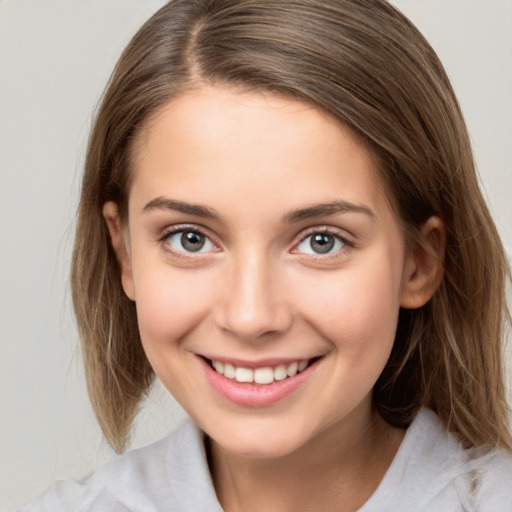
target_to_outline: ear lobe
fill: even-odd
[[[124,292],[130,300],[135,300],[134,288],[132,271],[130,257],[128,252],[127,241],[125,240],[122,223],[116,203],[109,201],[104,204],[103,209],[103,214],[110,234],[112,246],[114,250],[121,272],[121,279]]]
[[[431,216],[421,228],[421,243],[406,256],[401,301],[400,306],[407,309],[416,309],[427,303],[441,284],[444,274],[444,260],[446,244],[446,228],[442,220],[436,216]]]

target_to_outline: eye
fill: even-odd
[[[305,254],[311,254],[315,255],[326,254],[336,252],[344,248],[347,244],[343,239],[336,235],[329,233],[316,232],[318,233],[313,233],[305,237],[298,245],[296,251]]]
[[[211,240],[202,233],[198,231],[181,229],[183,230],[176,231],[166,236],[165,241],[174,251],[185,253],[202,253],[214,250],[215,246]]]

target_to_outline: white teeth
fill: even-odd
[[[293,362],[295,363],[290,364],[287,369],[287,374],[290,378],[291,377],[297,374],[298,368],[298,364],[297,362]]]
[[[235,371],[235,379],[237,382],[246,383],[250,383],[254,381],[254,374],[253,370],[245,368],[239,367],[237,367]]]
[[[294,376],[298,373],[303,371],[309,364],[309,360],[302,360],[293,362],[288,365],[281,364],[274,368],[270,367],[264,367],[255,369],[251,369],[242,367],[236,367],[231,364],[213,360],[212,365],[216,372],[225,376],[226,378],[235,380],[241,383],[254,383],[263,385],[270,384],[275,381],[281,381]]]
[[[264,368],[259,368],[254,371],[254,382],[258,384],[268,384],[274,382],[274,370],[270,367],[266,367]]]
[[[229,363],[225,363],[224,366],[224,376],[228,378],[233,379],[235,378],[235,367]]]
[[[308,360],[302,360],[304,361],[300,361],[298,365],[298,372],[302,372],[307,366],[309,362]]]
[[[287,378],[288,377],[286,368],[284,365],[280,365],[274,369],[274,379],[277,381],[283,380]]]
[[[218,373],[223,374],[224,374],[224,365],[222,362],[216,361],[212,361],[212,364],[214,368]]]

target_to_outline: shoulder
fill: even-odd
[[[58,481],[32,503],[20,509],[16,512],[92,512],[109,510],[111,512],[150,512],[167,509],[172,510],[184,506],[182,501],[187,501],[194,492],[194,486],[199,486],[211,510],[215,510],[211,505],[211,500],[216,497],[209,478],[202,433],[191,421],[187,421],[167,437],[146,447],[129,452],[114,459],[84,479],[69,481]],[[202,503],[195,510],[207,510]]]
[[[512,453],[496,450],[484,452],[464,449],[451,434],[445,431],[432,411],[422,410],[409,428],[392,464],[376,492],[360,512],[384,511],[404,512],[412,510],[426,512],[437,510],[452,512],[500,512],[512,509]]]
[[[477,451],[472,451],[468,452],[468,459],[465,465],[467,478],[466,483],[473,498],[473,510],[480,512],[491,512],[505,510],[512,510],[512,453],[499,450],[495,450],[487,453],[480,453]]]
[[[512,510],[512,452],[502,450],[464,449],[453,436],[442,428],[435,414],[430,411],[423,411],[419,421],[425,425],[429,432],[429,438],[438,446],[438,451],[431,454],[423,453],[424,460],[431,462],[431,472],[441,467],[447,490],[455,492],[464,512],[496,512],[508,510]]]
[[[464,449],[452,435],[444,430],[433,412],[425,410],[420,412],[416,422],[416,427],[412,433],[413,440],[420,449],[416,463],[425,465],[432,481],[437,482],[435,499],[442,505],[444,499],[451,500],[459,506],[459,510],[466,512],[498,512],[512,509],[512,453],[500,450]]]

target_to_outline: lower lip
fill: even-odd
[[[317,360],[301,372],[292,377],[289,377],[281,381],[275,381],[270,384],[261,385],[252,383],[240,383],[234,380],[229,379],[218,373],[201,357],[199,357],[209,381],[212,386],[222,397],[235,404],[242,406],[255,408],[268,406],[276,403],[282,400],[300,388],[313,373],[321,360]]]

